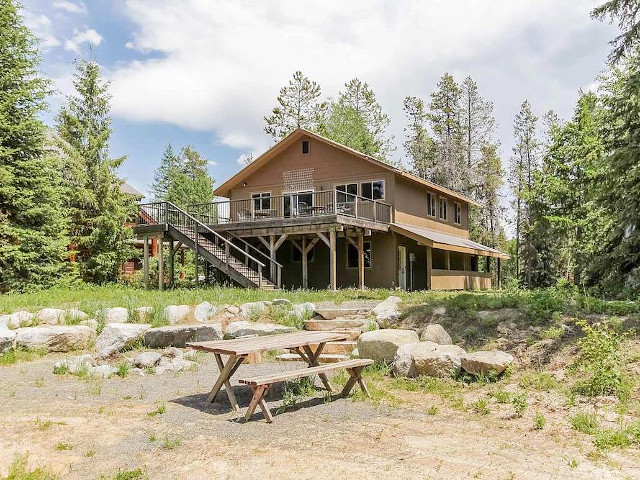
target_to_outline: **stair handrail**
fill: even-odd
[[[208,232],[212,234],[217,238],[221,240],[239,252],[245,257],[257,263],[261,267],[266,267],[266,265],[246,252],[218,233],[206,225],[204,224],[188,213],[181,209],[171,202],[165,201],[161,202],[155,202],[142,204],[138,204],[141,209],[146,206],[161,205],[170,206],[177,212],[185,216],[191,220],[197,225],[204,228]],[[196,235],[199,233],[198,228],[196,228]]]

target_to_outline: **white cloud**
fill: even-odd
[[[236,162],[243,167],[247,165],[247,160],[253,157],[254,157],[253,153],[242,153],[236,160]]]
[[[580,86],[592,81],[607,52],[608,27],[588,18],[593,0],[539,0],[535,2],[496,0],[490,2],[433,0],[395,0],[327,1],[299,0],[293,9],[289,1],[243,2],[185,0],[179,3],[169,0],[125,0],[124,12],[137,27],[127,47],[143,52],[157,52],[152,58],[118,64],[111,74],[114,113],[129,120],[169,122],[190,129],[215,132],[222,144],[260,152],[272,142],[263,133],[263,117],[273,108],[278,90],[298,68],[322,85],[324,95],[335,96],[345,82],[356,76],[370,83],[391,119],[397,143],[401,145],[403,127],[402,100],[407,94],[428,97],[439,77],[447,70],[460,80],[470,74],[478,81],[483,94],[495,103],[502,136],[510,137],[513,116],[524,98],[529,98],[538,110],[572,104],[572,95]]]
[[[87,11],[85,4],[83,2],[75,3],[70,1],[64,0],[59,0],[53,2],[52,6],[55,8],[66,11],[66,12],[76,14],[85,14]]]
[[[73,35],[70,39],[66,40],[64,48],[68,50],[76,52],[80,52],[80,46],[84,43],[88,43],[94,45],[100,45],[104,39],[102,37],[96,30],[85,27],[83,30],[75,29]]]
[[[218,163],[212,160],[208,160],[207,163],[209,166],[214,167],[218,165]]]
[[[40,45],[44,50],[52,47],[59,46],[60,42],[53,33],[53,26],[51,21],[45,14],[33,14],[26,10],[23,11],[23,16],[25,24],[31,31],[34,35],[40,39]]]

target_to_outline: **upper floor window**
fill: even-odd
[[[254,211],[268,210],[271,208],[270,203],[270,192],[262,192],[260,193],[256,193],[252,194],[253,206]]]
[[[460,223],[461,225],[461,207],[460,203],[456,202],[454,204],[454,223],[459,225]]]
[[[435,195],[431,193],[427,193],[427,213],[429,216],[436,217],[436,199]]]
[[[310,147],[310,143],[309,140],[303,140],[302,143],[302,154],[309,154]]]
[[[351,202],[355,201],[355,196],[357,196],[358,190],[358,185],[355,183],[336,185],[335,188],[337,192],[337,202]]]
[[[447,220],[447,199],[442,197],[440,197],[439,206],[439,218],[442,220]]]
[[[380,200],[385,198],[385,187],[384,180],[376,180],[378,181],[364,182],[360,183],[361,191],[360,195],[365,198],[376,200]]]

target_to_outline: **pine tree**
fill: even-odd
[[[47,108],[45,100],[49,92],[49,82],[38,74],[39,57],[35,38],[23,24],[19,11],[19,4],[13,0],[0,1],[0,102],[0,292],[15,290],[21,291],[60,283],[61,276],[65,274],[68,239],[66,235],[66,222],[62,205],[60,161],[56,151],[47,147],[44,127],[37,115]]]
[[[191,205],[207,203],[211,203],[214,199],[213,190],[214,181],[207,170],[208,160],[200,155],[192,146],[187,146],[182,148],[175,171],[170,178],[170,182],[167,189],[166,200],[171,202],[180,207],[184,208]]]
[[[67,97],[66,103],[61,109],[56,119],[61,148],[66,152],[66,174],[68,178],[68,206],[71,216],[71,236],[77,252],[81,276],[86,281],[100,283],[116,281],[121,264],[135,253],[129,242],[132,230],[124,224],[135,212],[134,200],[120,192],[122,180],[117,177],[116,171],[126,157],[109,158],[109,140],[111,133],[111,121],[109,103],[108,83],[100,78],[98,64],[94,61],[77,61],[73,82],[77,94]]]
[[[176,173],[180,163],[180,159],[178,155],[176,155],[171,145],[169,143],[164,152],[159,166],[154,173],[154,181],[150,188],[154,201],[161,201],[166,200],[168,190],[171,183],[172,176]]]
[[[614,62],[620,61],[627,52],[633,54],[635,49],[640,43],[640,2],[637,0],[609,0],[592,11],[592,17],[602,20],[608,17],[612,22],[616,21],[622,33],[611,42],[614,48],[610,55],[609,59]]]
[[[433,167],[430,180],[441,185],[460,191],[464,191],[467,175],[466,163],[464,157],[463,134],[461,122],[461,110],[460,105],[461,91],[459,86],[450,74],[445,73],[437,85],[437,90],[431,94],[428,117],[430,122],[437,148],[438,156]]]
[[[515,260],[516,274],[523,284],[529,285],[531,280],[532,261],[535,257],[529,231],[530,221],[528,202],[531,195],[535,172],[538,162],[538,141],[536,137],[536,126],[538,119],[532,112],[529,102],[525,100],[515,118],[514,125],[514,145],[510,171],[510,184],[514,198],[514,209],[516,228],[515,248],[516,254]]]
[[[376,157],[379,151],[379,145],[376,141],[374,136],[367,126],[366,121],[361,114],[354,108],[344,103],[339,102],[331,104],[330,112],[325,121],[319,130],[320,134],[328,138],[360,152],[371,156]]]
[[[304,76],[301,71],[296,71],[286,87],[281,88],[277,101],[278,105],[273,109],[271,115],[264,117],[266,123],[265,132],[270,135],[277,141],[286,136],[297,128],[301,127],[311,130],[317,130],[322,123],[328,107],[326,103],[320,100],[321,88],[317,83]]]
[[[418,97],[409,96],[404,99],[403,108],[408,121],[408,125],[404,129],[406,139],[403,145],[410,160],[410,170],[415,175],[425,179],[431,179],[437,155],[435,142],[429,134],[427,126],[427,115],[425,111],[424,102]]]
[[[481,155],[477,165],[478,181],[475,190],[475,199],[482,205],[477,213],[470,215],[472,226],[471,237],[478,242],[496,248],[498,244],[498,237],[500,229],[500,223],[501,213],[499,192],[503,182],[503,174],[501,162],[498,152],[498,145],[486,143],[481,148]]]
[[[345,90],[339,93],[338,104],[343,107],[348,107],[354,110],[362,119],[368,133],[373,139],[373,146],[371,155],[386,161],[389,156],[396,149],[393,145],[393,136],[389,137],[386,133],[390,123],[390,119],[383,111],[381,106],[377,101],[376,97],[373,91],[366,82],[362,82],[359,78],[355,78],[345,84]],[[349,109],[339,108],[336,112],[349,112]],[[355,118],[358,118],[353,115],[347,115]]]
[[[476,83],[469,75],[464,81],[461,87],[461,119],[467,168],[472,173],[481,156],[483,146],[491,142],[491,137],[495,128],[495,119],[493,113],[493,104],[483,99],[480,94]],[[469,189],[474,188],[470,184]]]

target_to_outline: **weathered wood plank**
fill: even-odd
[[[354,369],[358,367],[363,367],[375,363],[371,359],[353,359],[342,362],[327,364],[279,373],[249,378],[240,379],[239,382],[244,384],[256,386],[263,385],[316,375],[342,369]]]

